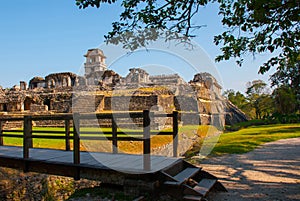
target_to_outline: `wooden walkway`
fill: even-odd
[[[114,170],[128,174],[141,174],[154,173],[166,168],[177,162],[177,161],[181,159],[161,156],[150,156],[150,169],[144,169],[144,159],[142,155],[116,154],[110,153],[88,152],[80,152],[80,164],[77,165],[77,167],[86,167],[96,169],[100,169],[107,170],[109,169]],[[26,161],[36,162],[48,164],[53,164],[69,166],[74,166],[73,159],[73,151],[55,150],[51,149],[29,148],[30,156]],[[0,146],[0,158],[4,163],[6,159],[13,159],[23,161],[23,148],[15,146]]]

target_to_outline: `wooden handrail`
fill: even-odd
[[[118,153],[118,141],[143,141],[143,150],[144,170],[151,170],[150,158],[151,152],[151,135],[172,135],[173,141],[173,156],[177,158],[178,138],[178,112],[176,111],[170,114],[155,114],[146,110],[142,112],[118,113],[81,114],[77,113],[71,114],[41,115],[18,117],[0,117],[0,146],[3,145],[3,137],[23,137],[23,155],[24,159],[29,158],[29,149],[33,147],[32,140],[33,138],[54,139],[65,139],[65,147],[68,152],[70,149],[70,139],[73,139],[73,164],[80,164],[80,139],[97,140],[111,140],[113,153]],[[92,131],[80,131],[80,120],[89,119],[93,117],[99,119],[112,119],[112,127],[111,131],[100,132]],[[118,131],[118,127],[116,121],[117,118],[143,118],[143,131],[134,131],[124,132]],[[32,121],[40,121],[43,120],[64,120],[64,131],[33,130],[32,125]],[[156,117],[173,117],[173,130],[166,132],[151,132],[151,121]],[[4,122],[9,121],[19,121],[22,120],[24,126],[23,130],[4,130]],[[101,134],[101,136],[81,136],[81,134]],[[73,121],[73,131],[70,130],[71,121]],[[51,135],[48,134],[65,134],[65,136]],[[15,132],[14,134],[7,134],[4,132],[11,133]],[[44,133],[49,135],[39,135]],[[23,132],[23,135],[15,133],[20,133]],[[71,137],[70,134],[74,134]],[[111,136],[104,136],[109,135]],[[134,136],[127,136],[132,135]]]

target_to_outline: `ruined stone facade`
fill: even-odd
[[[46,87],[49,88],[69,87],[77,86],[79,85],[79,81],[78,80],[77,75],[69,72],[64,72],[66,73],[59,73],[49,74],[49,75],[45,77]]]
[[[129,74],[123,79],[122,83],[125,84],[146,84],[150,82],[149,79],[149,74],[144,70],[140,68],[133,68],[129,69]]]
[[[213,76],[208,73],[202,73],[196,74],[191,82],[187,83],[177,74],[169,75],[162,75],[150,76],[145,70],[138,68],[131,68],[127,76],[122,77],[117,73],[111,70],[107,70],[105,62],[105,57],[102,51],[98,49],[90,49],[85,56],[86,57],[85,70],[85,77],[79,76],[73,73],[68,72],[48,74],[45,78],[39,77],[35,77],[30,80],[28,89],[25,81],[20,82],[20,87],[16,87],[12,89],[0,89],[0,112],[9,114],[16,113],[51,113],[92,112],[119,111],[138,111],[147,109],[153,111],[170,113],[175,110],[181,111],[181,121],[185,124],[212,124],[222,128],[225,122],[229,124],[247,120],[244,114],[233,105],[228,102],[221,94],[221,87]]]
[[[46,82],[44,78],[40,77],[36,77],[32,78],[29,82],[29,89],[44,88],[45,88],[46,84]]]

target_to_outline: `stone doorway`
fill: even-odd
[[[31,98],[27,97],[26,96],[24,103],[24,110],[30,110],[30,107],[33,102],[33,100]]]

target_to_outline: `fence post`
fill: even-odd
[[[33,147],[32,138],[32,117],[30,116],[24,116],[24,120],[23,141],[23,157],[24,159],[29,158],[29,148],[31,148]]]
[[[70,121],[71,120],[67,119],[65,121],[65,132],[66,142],[65,140],[66,147],[66,151],[70,151],[70,138],[69,140],[70,134]]]
[[[178,111],[173,111],[173,157],[177,157],[178,155]]]
[[[73,156],[74,164],[80,164],[80,115],[79,113],[75,113],[73,119],[74,132],[73,149]]]
[[[3,146],[3,138],[2,133],[3,135],[3,130],[4,122],[2,121],[0,121],[0,146]]]
[[[118,147],[117,136],[118,138],[117,133],[117,125],[113,117],[112,118],[112,146],[113,152],[114,154],[118,153]]]
[[[150,136],[150,124],[151,122],[149,114],[149,110],[144,110],[143,113],[143,162],[144,170],[150,170],[151,168],[150,151],[151,153]]]

